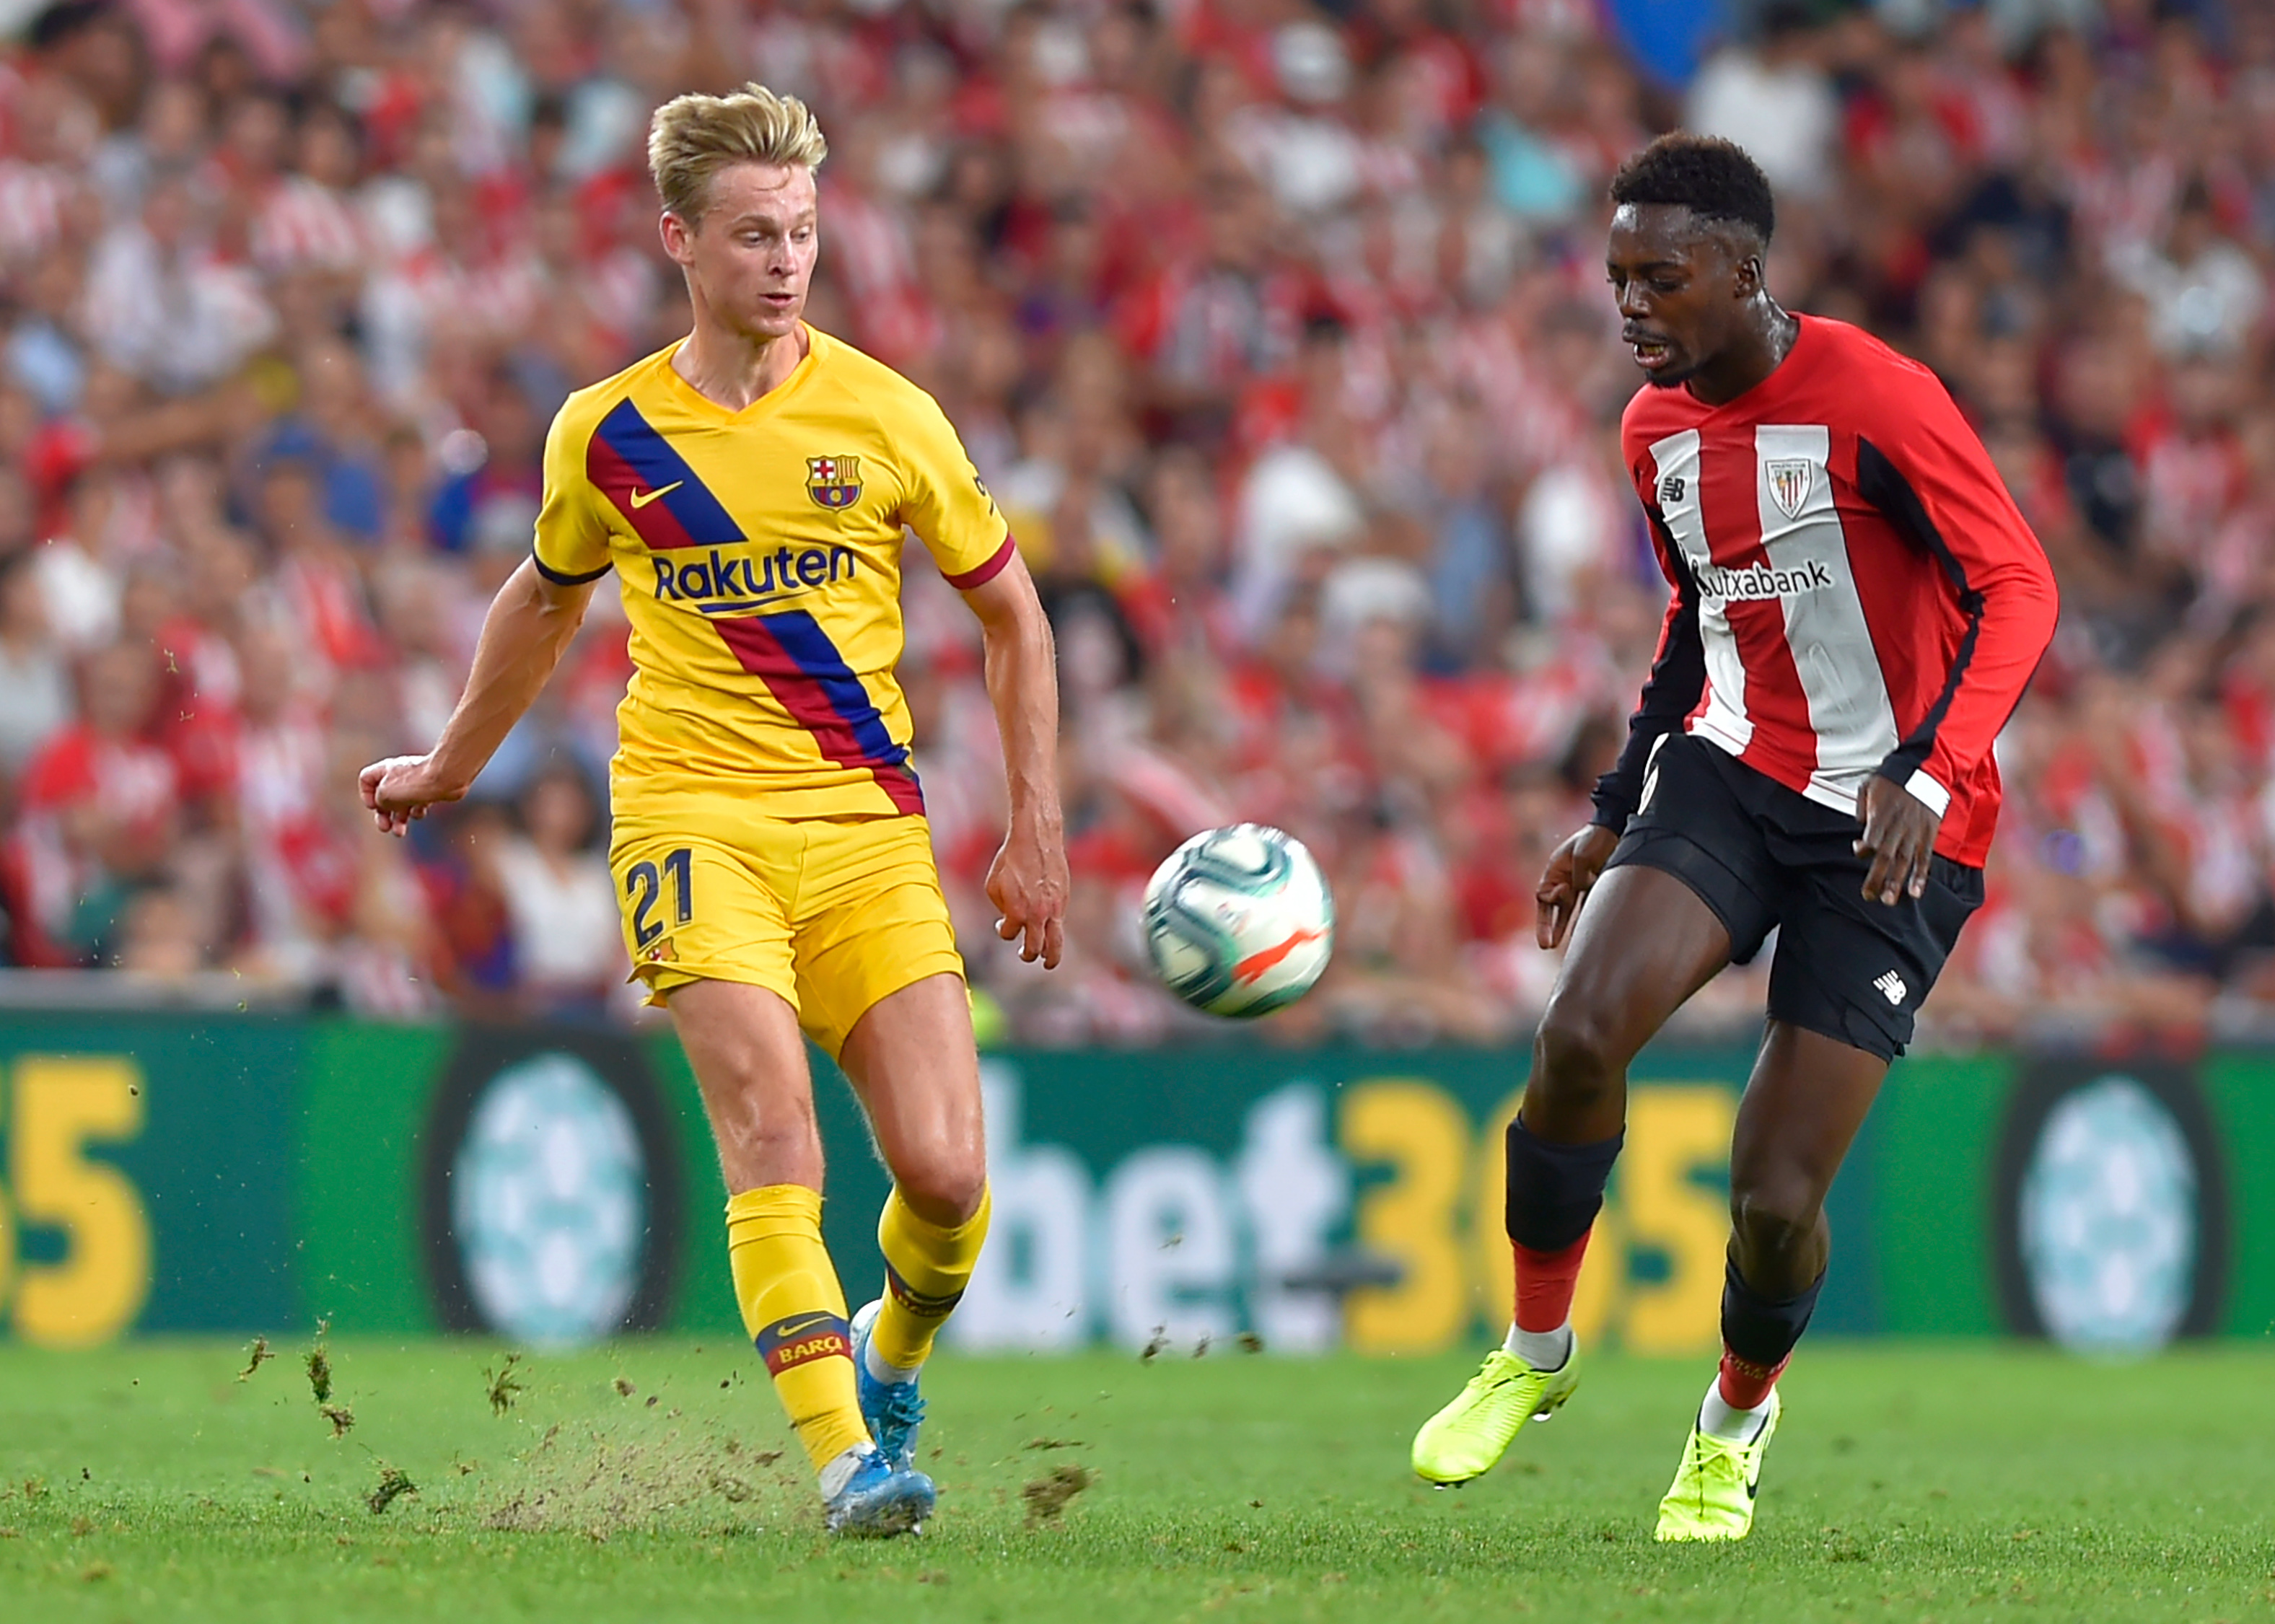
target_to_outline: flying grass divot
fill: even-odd
[[[486,1367],[483,1373],[488,1387],[488,1400],[495,1416],[503,1416],[513,1408],[516,1401],[525,1389],[524,1385],[513,1371],[523,1357],[518,1352],[508,1352],[498,1368],[494,1371]]]
[[[379,1479],[366,1502],[371,1513],[375,1516],[384,1514],[398,1498],[419,1493],[417,1486],[403,1469],[381,1462]]]
[[[314,1344],[305,1357],[305,1369],[314,1401],[320,1407],[329,1401],[332,1392],[332,1372],[325,1340],[329,1328],[329,1318],[318,1320]]]
[[[235,1379],[240,1382],[249,1381],[263,1363],[276,1357],[266,1337],[257,1335],[248,1348],[248,1363]]]
[[[1057,1466],[1046,1477],[1031,1481],[1023,1488],[1022,1498],[1027,1508],[1027,1524],[1032,1529],[1059,1521],[1069,1503],[1096,1484],[1097,1474],[1080,1465],[1069,1463]]]

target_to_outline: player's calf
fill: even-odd
[[[1735,1258],[1727,1261],[1720,1317],[1724,1352],[1715,1382],[1709,1394],[1705,1418],[1714,1423],[1713,1431],[1742,1438],[1760,1416],[1812,1315],[1824,1281],[1821,1271],[1801,1292],[1788,1297],[1771,1297],[1750,1283]]]
[[[820,1193],[803,1185],[780,1184],[737,1192],[727,1205],[729,1262],[744,1323],[818,1478],[830,1530],[884,1536],[913,1530],[930,1514],[936,1494],[929,1479],[886,1457],[873,1439],[858,1400],[852,1333],[845,1319],[843,1296],[820,1233]]]
[[[1513,1246],[1515,1313],[1504,1347],[1491,1353],[1462,1392],[1424,1424],[1414,1440],[1411,1459],[1416,1474],[1443,1487],[1465,1482],[1495,1465],[1527,1419],[1546,1419],[1567,1402],[1578,1385],[1577,1362],[1568,1314],[1587,1243],[1622,1137],[1577,1145],[1539,1139],[1519,1116],[1508,1129],[1507,1227]]]
[[[881,1216],[878,1236],[886,1267],[885,1294],[857,1314],[852,1326],[858,1401],[865,1419],[888,1459],[904,1466],[912,1463],[926,1409],[918,1390],[920,1372],[940,1331],[963,1295],[984,1243],[991,1211],[984,1182],[967,1216],[955,1225],[943,1225],[926,1217],[904,1197],[897,1183]]]
[[[1775,1388],[1814,1310],[1822,1283],[1821,1274],[1795,1296],[1772,1298],[1750,1284],[1735,1258],[1727,1264],[1721,1319],[1724,1350],[1717,1373],[1704,1399],[1673,1484],[1662,1502],[1657,1536],[1661,1541],[1742,1539],[1750,1531],[1764,1458],[1783,1408]]]

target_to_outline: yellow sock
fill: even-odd
[[[902,1370],[913,1370],[926,1360],[939,1329],[959,1302],[978,1259],[988,1227],[992,1202],[985,1189],[977,1212],[960,1226],[947,1229],[925,1220],[906,1205],[896,1186],[880,1218],[878,1238],[886,1265],[886,1291],[870,1342],[879,1361]]]
[[[858,1403],[844,1297],[820,1235],[821,1195],[803,1186],[784,1184],[734,1194],[725,1209],[730,1265],[742,1316],[797,1432],[817,1470],[849,1448],[871,1441]]]

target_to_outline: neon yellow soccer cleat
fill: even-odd
[[[1707,1434],[1694,1426],[1674,1483],[1661,1503],[1656,1533],[1658,1541],[1734,1541],[1745,1537],[1751,1529],[1763,1462],[1781,1416],[1781,1399],[1772,1388],[1768,1415],[1751,1443],[1741,1444]]]
[[[1414,1439],[1411,1461],[1417,1476],[1440,1487],[1460,1484],[1489,1470],[1500,1458],[1527,1419],[1546,1420],[1571,1397],[1579,1382],[1576,1339],[1564,1363],[1555,1371],[1541,1371],[1501,1348],[1493,1350],[1460,1394],[1424,1424]]]

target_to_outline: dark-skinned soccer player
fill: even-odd
[[[1658,650],[1618,765],[1597,784],[1593,820],[1554,851],[1538,890],[1540,947],[1569,946],[1535,1039],[1530,1079],[1508,1136],[1506,1218],[1515,1258],[1515,1312],[1507,1341],[1414,1440],[1414,1469],[1435,1484],[1458,1484],[1491,1468],[1527,1419],[1560,1409],[1578,1385],[1569,1309],[1589,1235],[1622,1140],[1628,1064],[1675,1010],[1728,963],[1750,962],[1776,931],[1765,1036],[1735,1119],[1730,1167],[1732,1227],[1720,1314],[1723,1354],[1659,1514],[1659,1540],[1732,1540],[1750,1532],[1763,1462],[1781,1414],[1777,1384],[1817,1303],[1830,1251],[1823,1201],[1847,1151],[1964,923],[1977,906],[2000,793],[1992,748],[2052,637],[2059,603],[2050,567],[1976,437],[1935,376],[1848,324],[1787,313],[1769,294],[1763,268],[1775,219],[1768,182],[1728,141],[1676,132],[1634,156],[1614,178],[1606,264],[1626,341],[1646,380],[1622,417],[1622,450],[1672,593]]]

